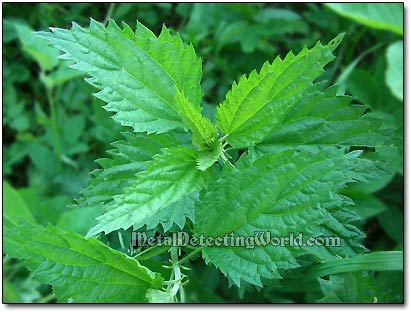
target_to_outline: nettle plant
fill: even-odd
[[[316,80],[324,72],[323,68],[334,59],[333,53],[344,36],[338,36],[325,45],[318,42],[312,49],[305,48],[296,55],[289,51],[284,59],[278,57],[235,82],[216,112],[215,124],[202,114],[201,89],[202,64],[191,45],[184,44],[181,38],[164,27],[158,37],[140,23],[134,32],[126,23],[121,27],[111,20],[107,26],[92,20],[87,30],[74,23],[70,30],[56,28],[37,34],[65,53],[60,57],[73,62],[72,67],[86,73],[88,82],[100,90],[95,96],[107,103],[103,108],[114,113],[113,120],[131,128],[109,153],[110,157],[98,161],[102,168],[93,172],[91,182],[77,202],[82,208],[101,207],[103,212],[86,237],[50,225],[45,227],[31,223],[6,220],[5,246],[11,256],[26,259],[26,264],[38,279],[53,286],[53,291],[60,302],[169,302],[185,300],[183,284],[187,281],[182,265],[201,254],[206,264],[215,266],[227,277],[230,283],[240,288],[272,286],[277,282],[317,263],[330,261],[338,257],[354,257],[365,250],[360,241],[365,237],[355,224],[358,219],[352,208],[353,201],[342,193],[355,182],[365,183],[378,177],[379,172],[386,169],[385,162],[372,160],[373,147],[387,144],[389,137],[380,120],[368,112],[366,106],[352,104],[350,96],[338,95],[338,88]],[[257,246],[253,249],[237,247],[158,247],[125,251],[112,248],[99,240],[113,232],[122,233],[129,229],[148,230],[165,235],[183,229],[191,234],[215,237],[230,233],[247,237],[266,230],[279,237],[302,233],[304,238],[313,237],[336,236],[341,238],[341,247],[272,246]],[[150,259],[160,254],[171,278],[150,265]]]

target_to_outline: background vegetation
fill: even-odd
[[[95,212],[76,209],[74,203],[89,180],[89,172],[98,167],[94,160],[102,157],[110,147],[109,143],[120,139],[122,130],[101,107],[103,103],[91,95],[95,90],[85,82],[82,76],[57,58],[58,52],[33,35],[31,30],[45,30],[51,25],[68,29],[72,21],[87,27],[90,17],[105,23],[109,18],[132,25],[138,20],[158,34],[163,23],[172,29],[179,32],[186,42],[192,42],[203,63],[203,88],[205,112],[212,118],[215,106],[222,101],[233,80],[254,69],[259,69],[265,60],[273,60],[276,55],[284,56],[290,50],[297,52],[304,46],[313,46],[317,40],[327,42],[341,32],[347,33],[334,61],[327,69],[322,77],[340,85],[340,90],[353,96],[355,102],[365,104],[383,117],[387,127],[394,125],[397,129],[396,146],[380,148],[377,156],[391,161],[391,171],[374,184],[350,189],[349,194],[357,203],[356,209],[362,218],[362,227],[366,235],[365,244],[371,251],[403,249],[403,171],[402,4],[392,4],[380,9],[355,5],[291,4],[171,4],[167,3],[139,4],[86,4],[20,4],[4,3],[3,8],[3,184],[4,205],[26,204],[40,224],[50,223],[85,234],[90,227]],[[402,302],[402,272],[381,272],[370,282],[367,273],[335,275],[320,283],[316,282],[311,285],[284,284],[282,288],[268,286],[259,292],[252,290],[240,292],[234,287],[228,287],[228,282],[214,267],[194,262],[190,277],[191,286],[187,288],[187,302],[323,302],[340,300],[348,302],[366,301],[376,297],[385,302]],[[48,286],[35,281],[20,261],[3,256],[3,301],[8,302],[47,302],[55,300]],[[114,237],[111,246],[121,247]],[[348,280],[353,287],[344,287]]]

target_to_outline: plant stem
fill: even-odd
[[[185,257],[174,263],[172,264],[175,265],[179,265],[185,262],[201,251],[203,248],[204,247],[199,247],[201,248],[198,248],[187,255]]]
[[[61,153],[58,140],[58,134],[57,121],[55,107],[54,99],[52,95],[52,91],[53,90],[48,87],[46,87],[46,93],[50,111],[50,117],[52,129],[53,137],[53,144],[54,152],[56,156],[58,161],[59,169],[61,168]]]
[[[114,9],[115,5],[115,3],[110,3],[109,6],[107,13],[104,19],[103,24],[106,24],[110,18]]]
[[[147,257],[147,256],[139,260],[146,260],[151,258],[155,256],[163,253],[165,252],[170,248],[167,246],[153,246],[146,249],[133,257],[133,258],[137,259],[138,258],[142,258],[142,256],[151,252],[154,250],[157,250],[157,252],[153,252],[152,255],[151,255]]]

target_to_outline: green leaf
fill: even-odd
[[[378,107],[378,104],[381,99],[381,88],[377,79],[368,71],[361,69],[353,69],[346,81],[346,85],[347,89],[352,95],[355,99],[368,106],[373,108]]]
[[[316,302],[323,303],[374,303],[378,302],[378,293],[374,274],[363,272],[356,272],[354,273],[347,273],[336,275],[331,275],[329,279],[330,280],[320,279],[319,280],[324,297]]]
[[[244,75],[240,79],[238,83],[234,83],[231,90],[227,93],[226,100],[217,108],[217,125],[222,132],[227,135],[227,140],[232,146],[241,147],[253,145],[261,140],[281,123],[285,116],[304,95],[305,91],[311,87],[314,81],[323,71],[323,67],[335,58],[331,53],[339,44],[342,39],[341,34],[324,46],[319,42],[310,50],[305,48],[295,56],[291,51],[283,60],[278,56],[272,64],[265,63],[258,74],[256,71],[251,72],[248,77]]]
[[[373,28],[387,30],[391,31],[399,35],[403,35],[403,4],[399,3],[326,3],[325,5],[339,14],[343,16],[354,20],[357,22]]]
[[[164,291],[152,289],[149,289],[147,292],[147,297],[149,302],[152,303],[173,303],[175,302],[173,296],[169,293]]]
[[[65,232],[54,226],[43,227],[28,223],[22,223],[4,232],[4,251],[10,256],[26,260],[25,264],[34,274],[37,279],[53,286],[53,292],[58,298],[60,302],[95,303],[146,302],[146,291],[153,288],[160,289],[162,282],[161,276],[140,265],[137,261],[120,252],[111,249],[104,244],[92,238],[87,239],[73,232]]]
[[[376,197],[373,195],[361,192],[347,192],[348,196],[353,199],[356,205],[351,208],[360,216],[363,221],[367,219],[375,216],[386,210],[387,210],[387,206]]]
[[[144,170],[148,161],[163,148],[176,146],[179,142],[170,134],[152,134],[148,135],[142,134],[123,133],[125,139],[112,144],[116,148],[107,152],[111,157],[97,160],[101,168],[92,172],[92,178],[87,188],[82,191],[82,197],[77,201],[81,207],[97,207],[100,209],[108,210],[107,206],[111,204],[115,195],[122,194],[124,189],[132,184],[136,178],[136,174]]]
[[[146,170],[137,175],[134,182],[124,190],[124,194],[119,195],[114,197],[115,202],[110,210],[102,216],[98,218],[98,224],[88,232],[89,237],[102,231],[108,233],[121,228],[126,229],[136,223],[139,223],[155,215],[161,210],[183,198],[202,189],[209,174],[209,171],[201,171],[197,169],[196,164],[197,154],[192,150],[182,147],[169,148],[163,149],[161,153],[155,156],[147,165]]]
[[[147,228],[147,230],[153,229],[160,224],[161,224],[165,232],[169,231],[175,223],[180,229],[183,229],[187,219],[189,219],[194,223],[194,212],[195,202],[198,201],[198,193],[194,193],[184,197],[176,202],[169,205],[162,209],[152,216],[141,221],[133,225],[134,229],[139,229],[145,225]]]
[[[383,252],[375,252],[358,256],[354,258],[345,258],[337,259],[321,264],[316,265],[305,272],[305,277],[320,277],[332,274],[336,274],[340,273],[349,272],[370,270],[377,271],[399,271],[403,270],[403,251],[385,251]]]
[[[402,101],[403,99],[403,41],[398,41],[391,44],[387,49],[386,55],[387,59],[387,67],[385,80],[390,89],[395,96]]]
[[[76,115],[69,117],[65,120],[64,131],[65,129],[64,135],[65,141],[71,145],[74,145],[80,138],[84,131],[86,121],[84,115]]]
[[[36,222],[30,210],[23,199],[20,195],[18,191],[13,188],[8,182],[3,182],[3,219],[5,230],[8,226],[12,226],[19,225],[20,221],[24,220],[28,222],[35,223]]]
[[[43,71],[52,70],[58,63],[58,50],[48,46],[44,41],[36,37],[32,29],[28,26],[22,23],[18,22],[13,22],[13,25],[16,31],[18,37],[22,45],[23,50],[33,58],[39,65]]]
[[[217,131],[216,126],[212,124],[210,120],[202,115],[200,105],[195,105],[188,101],[186,97],[176,88],[177,100],[179,104],[179,108],[178,112],[185,125],[191,130],[192,134],[192,143],[200,149],[207,149],[216,141],[217,137]]]
[[[214,142],[213,146],[212,146],[208,149],[203,149],[198,152],[198,157],[197,164],[199,169],[203,171],[212,166],[218,159],[222,154],[224,148],[220,140]]]
[[[64,230],[69,230],[78,233],[82,235],[86,235],[90,228],[97,224],[96,223],[95,218],[101,215],[104,211],[102,207],[98,206],[88,207],[86,209],[83,207],[73,207],[61,215],[57,221],[56,226]]]
[[[368,106],[360,105],[351,105],[351,98],[347,96],[336,96],[339,87],[334,86],[322,91],[322,84],[317,84],[302,99],[298,101],[292,109],[284,116],[282,121],[277,126],[263,141],[255,146],[255,151],[259,154],[274,152],[280,150],[294,147],[327,146],[368,146],[372,147],[392,144],[391,140],[392,130],[383,128],[381,119],[372,113],[364,114]]]
[[[187,99],[180,91],[176,89],[177,99],[180,109],[179,114],[184,122],[192,132],[192,142],[199,149],[197,162],[199,170],[205,171],[217,161],[223,149],[223,147],[220,140],[217,140],[217,130],[214,124],[206,117],[202,115],[200,105],[194,105],[190,102]]]
[[[391,181],[395,174],[395,171],[393,167],[394,162],[389,158],[387,153],[380,147],[376,147],[375,152],[369,153],[364,153],[362,158],[359,161],[358,166],[363,168],[361,172],[364,172],[365,180],[355,184],[349,186],[349,191],[361,192],[372,194],[383,188]]]
[[[383,212],[378,216],[378,220],[380,225],[383,229],[395,242],[399,243],[403,243],[404,234],[404,230],[403,226],[404,222],[404,212],[392,205],[393,206],[389,206],[387,210]]]
[[[33,141],[35,142],[31,143],[28,152],[32,163],[40,172],[44,172],[48,175],[55,175],[58,170],[58,160],[55,155],[51,148],[45,145],[38,141]]]
[[[87,221],[86,215],[92,218],[90,220],[112,209],[115,196],[123,194],[124,189],[134,184],[137,174],[145,169],[148,161],[163,148],[176,146],[179,142],[170,134],[152,134],[148,135],[140,134],[130,134],[124,133],[125,140],[114,143],[115,149],[109,151],[111,158],[100,159],[98,162],[102,168],[94,171],[90,184],[82,193],[83,197],[78,199],[79,207],[67,213],[59,223],[65,229],[69,229],[81,233],[86,234],[90,227],[85,229],[86,225],[94,226],[95,222],[91,221]],[[145,225],[150,229],[156,227],[160,222],[165,231],[169,230],[174,223],[182,229],[183,228],[187,218],[194,220],[194,199],[189,196],[187,196],[168,206],[151,217],[145,219],[139,223],[134,225],[135,228],[139,228]],[[83,219],[87,222],[74,222],[76,217],[82,214],[84,214]],[[88,212],[82,212],[83,208],[87,208]]]
[[[404,273],[401,271],[385,271],[383,272],[379,272],[377,276],[377,288],[379,295],[376,300],[380,303],[404,303]]]
[[[349,198],[339,195],[338,192],[345,187],[347,183],[362,179],[362,172],[356,172],[358,151],[345,154],[343,149],[324,149],[314,148],[301,151],[287,150],[263,156],[252,162],[247,156],[243,156],[235,168],[225,168],[220,178],[201,193],[200,199],[195,211],[195,233],[213,237],[233,233],[237,235],[254,237],[255,232],[270,232],[272,236],[289,237],[290,232],[296,235],[302,233],[305,238],[315,236],[336,236],[341,238],[341,247],[274,246],[269,244],[265,246],[257,246],[253,249],[237,247],[208,247],[203,249],[203,255],[207,263],[213,263],[238,286],[244,281],[260,286],[262,278],[279,279],[283,271],[298,267],[297,257],[308,254],[318,259],[333,259],[335,255],[346,256],[353,256],[362,248],[358,242],[362,235],[351,223],[358,218],[343,207],[353,204]]]
[[[72,67],[81,71],[91,77],[86,80],[101,91],[94,95],[100,99],[108,103],[105,108],[116,113],[113,118],[124,126],[132,126],[136,132],[160,133],[184,126],[178,112],[180,108],[176,100],[175,87],[179,90],[195,105],[199,105],[201,96],[200,80],[201,76],[201,61],[196,57],[193,46],[185,46],[178,35],[172,36],[164,26],[158,38],[149,30],[138,22],[136,33],[125,23],[122,29],[111,20],[106,28],[101,23],[91,20],[89,29],[85,29],[74,23],[71,30],[51,28],[52,32],[39,32],[39,36],[50,41],[52,45],[64,52],[61,58],[76,62]]]
[[[61,215],[63,213],[67,210],[67,206],[71,201],[70,197],[64,195],[52,196],[42,196],[33,188],[27,188],[23,189],[19,189],[18,192],[21,197],[28,206],[32,214],[39,225],[45,225],[49,223],[55,224]]]

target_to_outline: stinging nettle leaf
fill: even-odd
[[[139,229],[144,226],[146,226],[148,230],[153,229],[160,224],[163,228],[165,233],[170,230],[174,224],[178,226],[178,228],[183,229],[187,220],[188,219],[194,222],[194,211],[195,203],[198,199],[199,193],[193,193],[167,206],[159,211],[154,215],[141,221],[141,222],[133,225],[133,229]]]
[[[295,147],[302,148],[309,148],[315,146],[320,146],[324,147],[331,146],[367,146],[371,147],[382,146],[388,146],[393,144],[392,139],[393,129],[382,129],[382,119],[375,117],[372,113],[364,114],[369,106],[361,105],[351,105],[351,98],[347,96],[337,96],[338,86],[333,86],[324,90],[322,84],[317,84],[312,87],[303,98],[299,100],[278,125],[264,140],[256,145],[254,149],[259,155],[266,153],[272,153],[281,150]]]
[[[341,34],[324,46],[319,42],[311,49],[304,48],[299,54],[288,53],[283,61],[279,56],[270,64],[266,62],[258,74],[255,70],[247,76],[242,76],[238,83],[234,83],[225,100],[217,109],[217,126],[227,136],[227,140],[232,146],[239,147],[251,146],[259,142],[280,123],[288,112],[303,95],[307,89],[313,85],[313,81],[323,72],[323,67],[334,59],[332,52],[341,42],[343,35]]]
[[[358,217],[343,208],[353,203],[350,199],[337,193],[348,183],[363,179],[361,172],[355,172],[357,165],[358,151],[346,154],[344,150],[335,148],[313,148],[298,152],[292,149],[282,151],[276,154],[262,156],[252,163],[245,155],[237,166],[224,171],[219,179],[201,193],[200,200],[195,209],[195,233],[214,236],[233,233],[244,236],[254,236],[255,232],[271,232],[273,236],[286,237],[291,233],[297,234],[301,232],[304,237],[329,236],[341,237],[342,247],[336,247],[262,246],[255,246],[254,250],[241,247],[208,247],[203,249],[203,255],[207,263],[212,263],[233,281],[237,286],[241,286],[244,281],[262,287],[262,279],[280,279],[282,271],[298,267],[298,256],[309,254],[318,259],[333,259],[336,255],[345,256],[354,256],[357,251],[364,250],[358,242],[363,236],[360,231],[350,224]]]
[[[222,154],[224,149],[223,145],[221,143],[221,139],[214,141],[213,145],[209,148],[200,150],[198,153],[197,165],[199,169],[204,171],[214,164],[219,158]]]
[[[186,97],[176,88],[177,99],[179,106],[178,112],[181,118],[187,127],[191,130],[192,134],[192,140],[193,144],[201,150],[205,149],[209,149],[217,139],[217,130],[215,126],[209,119],[202,115],[201,111],[201,107],[199,105],[195,105],[188,101]]]
[[[74,23],[71,30],[51,28],[51,32],[39,32],[38,36],[47,40],[54,46],[65,53],[60,58],[75,61],[72,67],[81,71],[90,76],[86,81],[101,90],[96,96],[107,103],[106,110],[115,112],[114,119],[124,126],[132,126],[136,132],[161,133],[177,128],[184,128],[184,124],[178,114],[179,108],[176,99],[175,87],[181,91],[193,105],[199,105],[201,96],[200,80],[201,76],[201,61],[196,57],[193,45],[185,46],[178,35],[172,36],[164,26],[158,38],[149,30],[138,22],[136,33],[126,24],[121,28],[111,19],[107,27],[91,18],[90,27],[86,29]]]
[[[107,103],[105,109],[115,113],[113,118],[122,125],[132,127],[137,134],[125,134],[125,139],[115,143],[109,157],[98,160],[101,168],[93,172],[90,186],[83,191],[78,208],[91,208],[93,215],[101,213],[87,237],[133,227],[169,231],[177,227],[183,229],[190,219],[196,234],[215,237],[226,234],[253,237],[256,232],[268,232],[277,237],[302,234],[304,239],[311,237],[339,237],[342,246],[302,246],[206,247],[201,249],[206,264],[212,264],[244,291],[253,285],[259,287],[299,273],[290,271],[302,265],[317,263],[320,269],[336,261],[341,264],[355,262],[358,252],[366,250],[360,242],[365,236],[355,225],[360,220],[351,207],[354,203],[347,195],[377,179],[387,170],[386,162],[373,160],[372,152],[362,153],[356,148],[385,148],[392,145],[392,131],[375,113],[367,113],[368,106],[352,105],[349,96],[338,96],[338,87],[325,88],[326,83],[316,83],[326,65],[334,59],[333,51],[338,47],[343,35],[338,36],[325,46],[319,42],[311,49],[305,48],[295,56],[291,51],[284,59],[277,57],[272,63],[266,62],[259,72],[254,71],[234,84],[217,110],[215,126],[202,112],[200,79],[202,68],[192,45],[185,45],[179,35],[172,35],[164,25],[158,37],[139,22],[134,32],[126,23],[120,27],[111,19],[107,26],[92,20],[88,29],[74,23],[70,30],[54,28],[38,34],[64,53],[61,58],[75,62],[72,67],[88,75],[87,81],[100,90],[95,96]],[[162,276],[149,270],[162,264],[149,258],[165,250],[155,249],[144,254],[148,269],[135,260],[93,239],[51,226],[44,227],[24,221],[8,206],[5,216],[5,250],[8,255],[24,259],[27,266],[40,281],[51,284],[60,302],[170,302],[177,299],[162,289]],[[210,169],[221,158],[223,167]],[[394,92],[399,97],[398,81],[390,81],[395,83]],[[320,281],[324,289],[334,283]],[[220,174],[209,184],[212,172]],[[187,135],[182,129],[191,131],[191,144]],[[81,214],[74,212],[67,220]],[[227,158],[234,159],[232,164],[227,164]],[[4,191],[10,196],[8,185]],[[218,130],[224,135],[220,139]]]
[[[78,200],[79,205],[84,208],[91,207],[99,207],[108,210],[108,207],[112,202],[115,195],[121,194],[126,187],[133,183],[136,178],[136,174],[145,169],[147,162],[151,160],[162,148],[177,146],[179,143],[172,134],[141,134],[124,133],[125,140],[123,140],[113,143],[115,149],[108,151],[110,157],[97,160],[101,168],[92,172],[92,178],[87,188],[82,191],[82,198]]]
[[[53,291],[61,303],[118,303],[147,302],[146,294],[149,289],[161,289],[163,279],[159,274],[151,271],[123,253],[111,249],[104,244],[92,238],[87,239],[73,232],[65,231],[50,225],[44,227],[25,222],[4,232],[4,250],[10,256],[26,260],[25,263],[37,279],[53,286]]]
[[[173,148],[166,148],[162,150],[161,154],[156,155],[147,165],[146,170],[137,175],[134,182],[124,190],[123,194],[114,197],[114,201],[113,208],[98,218],[98,224],[89,231],[88,236],[91,236],[103,231],[108,233],[121,228],[126,229],[134,224],[142,222],[146,219],[156,215],[161,210],[183,198],[191,194],[199,191],[203,188],[210,173],[209,171],[200,171],[196,165],[197,153],[190,149],[181,146]]]

